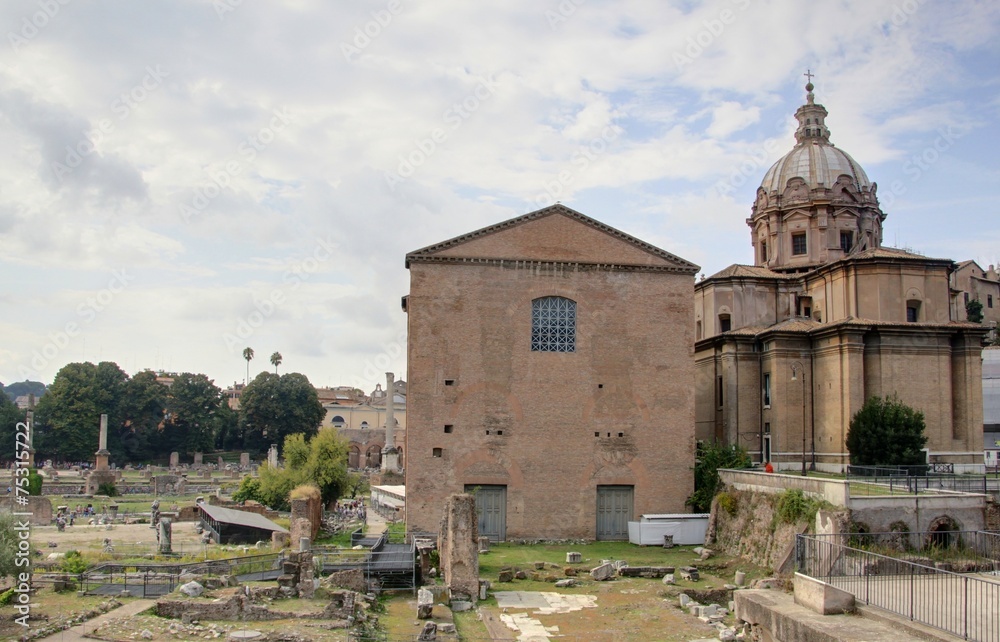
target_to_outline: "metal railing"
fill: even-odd
[[[852,494],[879,494],[863,492],[867,484],[886,488],[890,494],[903,493],[917,494],[922,492],[947,491],[989,494],[1000,494],[1000,476],[985,474],[954,474],[953,463],[939,463],[915,466],[880,467],[872,466],[847,466],[847,480],[853,484],[862,484],[858,493],[852,488]]]
[[[209,576],[231,575],[251,579],[257,576],[273,575],[280,572],[285,557],[284,553],[270,553],[187,563],[126,563],[112,562],[102,563],[80,575],[80,581],[84,591],[89,593],[116,594],[126,590],[139,597],[155,597],[171,592],[180,584],[180,576],[186,573]]]
[[[1000,577],[996,576],[1000,549],[1000,533],[951,531],[946,539],[939,538],[942,533],[887,533],[820,536],[796,536],[797,571],[851,593],[858,601],[896,614],[928,626],[977,642],[1000,642]]]

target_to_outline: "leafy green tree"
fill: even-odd
[[[244,447],[259,453],[265,451],[271,443],[282,444],[288,435],[301,433],[307,437],[315,435],[326,414],[314,388],[303,374],[291,373],[280,376],[262,371],[244,390],[241,396],[240,425],[244,438]]]
[[[927,440],[923,413],[903,403],[894,395],[884,398],[876,396],[869,398],[858,412],[852,417],[846,438],[846,444],[852,465],[917,465],[925,463],[926,459],[923,449]]]
[[[748,468],[752,466],[752,460],[746,451],[737,445],[729,446],[715,443],[699,442],[697,449],[694,470],[695,491],[685,502],[692,507],[694,511],[703,513],[708,512],[721,480],[718,473],[718,469],[737,469]]]
[[[175,377],[168,394],[167,404],[169,417],[168,425],[165,429],[165,439],[162,451],[175,450],[192,453],[210,451],[214,446],[220,408],[225,402],[222,391],[204,374],[183,373]]]
[[[984,318],[982,302],[977,299],[974,299],[967,302],[966,305],[967,320],[974,323],[982,323]]]
[[[238,426],[238,414],[229,404],[228,398],[225,398],[225,392],[223,392],[223,397],[216,415],[216,450],[231,450],[243,447],[242,435]]]
[[[0,459],[8,460],[13,458],[16,453],[16,441],[17,424],[26,421],[26,412],[18,408],[9,397],[0,391],[0,449]]]
[[[240,497],[257,500],[277,510],[289,510],[289,493],[295,488],[304,484],[313,484],[319,488],[323,503],[327,505],[342,496],[350,490],[353,482],[347,472],[347,441],[331,428],[325,428],[307,441],[301,433],[287,436],[284,442],[285,467],[276,469],[265,466],[261,467],[259,480],[256,486],[244,479],[238,492]]]
[[[128,375],[112,362],[102,362],[96,365],[89,362],[68,364],[59,370],[49,390],[37,403],[35,419],[38,427],[36,445],[39,458],[49,456],[59,459],[74,461],[91,460],[98,447],[101,414],[108,414],[109,432],[108,445],[114,459],[123,453],[117,428],[122,425],[122,406]]]
[[[122,414],[123,420],[118,436],[124,462],[133,462],[147,461],[155,458],[160,454],[159,443],[166,413],[168,388],[156,380],[156,374],[151,371],[139,372],[127,382]]]

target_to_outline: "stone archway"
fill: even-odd
[[[360,468],[361,459],[360,454],[360,449],[358,445],[351,443],[348,453],[348,468],[352,469],[356,469]]]
[[[367,449],[366,466],[370,468],[379,468],[381,465],[381,446],[377,445],[372,445]]]
[[[949,548],[956,542],[957,532],[959,529],[957,522],[952,518],[946,515],[942,515],[934,519],[930,524],[925,545],[929,548]]]

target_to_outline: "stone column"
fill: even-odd
[[[274,468],[278,468],[278,449],[277,444],[271,444],[270,448],[268,452],[268,459],[267,459],[269,467]]]
[[[95,469],[98,471],[105,471],[109,469],[108,461],[110,453],[107,449],[107,424],[108,418],[107,414],[100,414],[99,450],[95,453],[96,461]]]
[[[398,451],[395,445],[395,440],[394,431],[395,427],[394,408],[394,374],[390,372],[386,372],[386,383],[385,446],[383,450],[382,463],[381,467],[383,471],[390,472],[395,472],[399,470]]]
[[[161,518],[158,525],[158,529],[159,554],[172,554],[172,523],[170,518]]]

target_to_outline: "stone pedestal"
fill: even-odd
[[[250,467],[250,462],[249,453],[240,453],[240,462],[239,464],[242,469],[246,469]]]
[[[194,459],[193,464],[196,465],[202,465],[203,463],[203,453],[199,452],[195,452],[197,453],[194,453]]]
[[[179,465],[179,452],[171,452],[169,461],[169,465],[171,469],[177,468]]]

